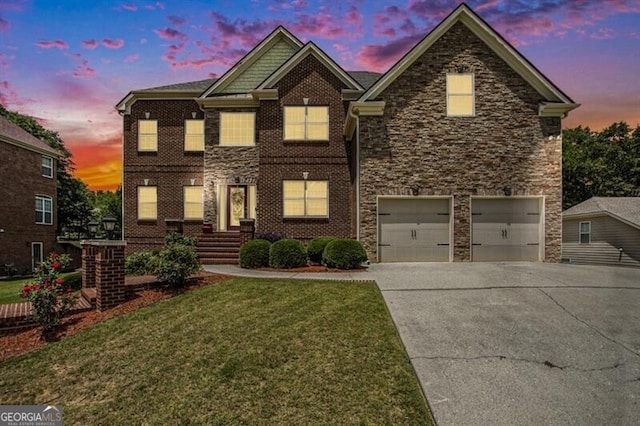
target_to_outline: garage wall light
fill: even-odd
[[[418,196],[420,192],[421,188],[420,186],[415,186],[411,187],[411,192],[413,196]]]
[[[507,196],[511,196],[512,194],[512,188],[507,186],[506,185],[503,189],[504,195]]]

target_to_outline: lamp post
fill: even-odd
[[[106,230],[107,235],[107,239],[112,239],[113,233],[117,219],[111,216],[105,216],[102,218],[102,222],[105,232]]]
[[[92,239],[94,238],[97,232],[99,223],[93,219],[90,221],[89,221],[87,225],[89,234]]]

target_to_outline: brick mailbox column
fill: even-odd
[[[95,264],[96,246],[92,245],[92,241],[82,241],[82,288],[93,288],[96,286],[95,277],[96,279],[95,270]]]
[[[255,219],[240,219],[240,226],[241,244],[243,244],[254,239],[255,231]]]
[[[125,296],[125,249],[126,243],[123,241],[107,241],[95,241],[91,243],[98,249],[95,258],[96,305],[99,312],[115,306],[124,302]]]

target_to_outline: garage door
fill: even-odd
[[[449,199],[388,199],[380,198],[378,206],[379,222],[379,262],[408,262],[449,261],[449,244],[450,235],[449,226],[450,222]]]
[[[538,261],[540,257],[539,253],[540,245],[540,199],[521,199],[508,198],[504,199],[472,199],[472,261]]]

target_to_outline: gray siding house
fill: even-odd
[[[640,197],[594,197],[563,212],[563,233],[562,256],[564,260],[576,263],[593,264],[619,265],[640,267]]]

